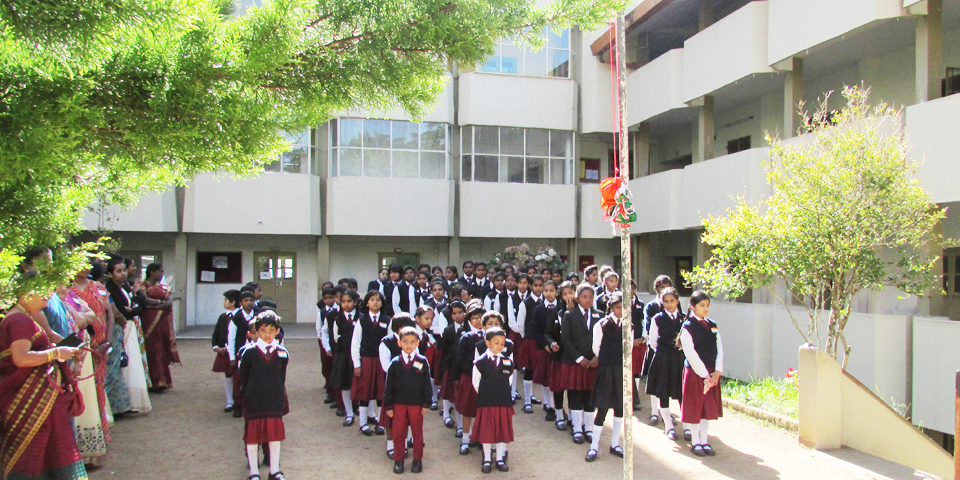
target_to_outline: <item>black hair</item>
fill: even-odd
[[[481,321],[481,326],[486,326],[487,322],[492,318],[496,318],[499,323],[501,327],[505,324],[503,315],[498,312],[494,311],[488,311],[483,314]]]
[[[691,307],[695,306],[703,301],[709,301],[711,300],[710,296],[706,293],[698,290],[699,291],[694,291],[690,298],[689,303],[690,307],[687,312],[692,315],[693,308]]]
[[[404,312],[396,313],[392,318],[391,327],[392,331],[397,332],[404,328],[408,327],[412,328],[416,326],[416,323],[412,317],[408,313]]]
[[[405,336],[414,336],[419,342],[420,338],[416,329],[411,326],[407,326],[402,328],[398,331],[398,339],[402,339]]]
[[[108,260],[107,265],[106,272],[108,275],[112,275],[114,270],[117,265],[123,265],[123,257],[112,257]]]
[[[415,312],[415,318],[418,318],[428,312],[434,311],[434,308],[428,305],[425,304],[418,307]]]
[[[578,274],[575,272],[571,272],[566,276],[566,280],[569,281],[573,281],[575,278],[577,283],[578,283],[580,279]]]
[[[517,281],[518,283],[524,280],[525,280],[529,283],[533,283],[531,281],[531,277],[525,273],[521,273],[523,272],[517,274]]]
[[[593,287],[589,284],[585,282],[584,282],[576,286],[576,295],[579,299],[580,294],[585,291],[589,290],[592,295],[595,295],[596,293]]]
[[[462,294],[461,292],[465,290],[463,285],[459,283],[455,283],[449,287],[449,292],[450,298],[461,298]]]
[[[277,304],[271,299],[262,299],[259,303],[259,308],[263,311],[272,311],[276,312]]]
[[[575,283],[569,280],[563,282],[558,286],[558,290],[562,293],[563,289],[568,289],[572,290],[576,292],[577,287]]]
[[[345,285],[349,286],[350,284],[349,278],[348,278],[345,277],[338,280],[338,285]]]
[[[362,313],[369,313],[368,305],[368,301],[375,296],[378,296],[381,302],[381,310],[383,307],[384,302],[385,304],[385,299],[384,295],[377,290],[370,290],[365,294],[361,303],[358,307]]]
[[[623,296],[622,292],[618,291],[610,295],[607,301],[607,313],[613,312],[611,306],[618,304],[622,305],[623,301]]]
[[[531,285],[536,281],[538,280],[542,282],[544,281],[544,277],[539,274],[536,274],[530,277],[529,276],[529,280]]]
[[[129,269],[134,263],[134,262],[131,258],[125,257],[124,256],[123,260],[125,268]]]
[[[442,273],[443,272],[443,268],[438,265],[431,268],[431,272],[438,270]]]
[[[156,263],[150,263],[146,268],[145,273],[146,271],[146,276],[148,279],[151,275],[151,274],[163,268],[162,264]]]
[[[256,282],[248,282],[245,286],[251,287],[254,290],[260,288],[260,284]]]
[[[350,288],[357,290],[358,288],[358,281],[354,278],[347,278]]]
[[[335,288],[331,287],[324,287],[321,291],[321,297],[327,296],[328,295],[333,296],[337,293],[336,292]]]
[[[402,269],[400,265],[395,263],[394,263],[389,266],[388,273],[397,273],[402,275]]]
[[[439,285],[446,290],[447,286],[442,280],[432,280],[429,284],[429,289],[433,290],[432,289],[435,285]]]
[[[661,291],[661,298],[666,295],[672,295],[679,303],[680,296],[678,290],[671,286],[669,287],[664,287]],[[693,299],[691,296],[691,302]]]
[[[93,257],[95,258],[91,258],[91,267],[89,275],[89,278],[94,281],[99,281],[103,278],[105,271],[105,267],[101,259]]]
[[[478,268],[482,266],[482,267],[486,269],[487,268],[487,264],[484,262],[476,262],[474,265],[475,268]]]
[[[355,308],[357,309],[361,308],[359,304],[360,300],[359,294],[354,290],[346,290],[341,296],[341,302],[343,297],[347,297],[352,299],[356,305]]]
[[[409,269],[409,271],[417,272],[416,268],[415,270],[411,265],[405,265],[403,268],[402,273],[406,273]]]
[[[500,279],[504,279],[505,281],[505,275],[502,271],[498,270],[495,274],[493,278],[495,280],[499,278]]]
[[[515,281],[517,281],[519,284],[519,274],[515,272],[510,272],[505,275],[505,280],[511,278],[509,277],[513,277]]]
[[[255,289],[256,288],[249,286],[251,285],[244,285],[244,286],[240,288],[241,293],[243,292],[247,292],[254,293]]]
[[[486,341],[492,341],[493,338],[500,336],[506,337],[506,333],[502,328],[496,327],[497,328],[492,328],[486,331],[484,337]]]
[[[475,266],[475,264],[474,262],[470,260],[467,260],[462,263],[462,268],[466,269],[467,265]]]
[[[553,286],[556,290],[557,286],[556,283],[552,280],[545,280],[543,283],[543,287],[544,289],[549,285]]]
[[[448,270],[452,271],[455,276],[458,275],[458,270],[456,266],[451,265],[446,267],[446,270]]]
[[[653,286],[656,293],[663,285],[669,283],[672,287],[673,281],[669,276],[665,275],[661,275],[655,278]]]
[[[422,263],[418,265],[417,270],[420,271],[424,270],[425,269],[429,272],[431,269],[430,265],[425,263]]]
[[[335,284],[333,282],[329,281],[325,281],[321,286],[321,288],[325,288],[329,287],[331,288],[335,287]]]
[[[258,331],[261,327],[268,326],[272,326],[279,329],[280,327],[281,318],[277,315],[275,311],[270,310],[266,310],[258,314],[255,319],[255,327]]]
[[[591,273],[598,272],[599,268],[597,265],[588,265],[584,270],[584,275],[588,277]]]
[[[246,298],[251,298],[251,299],[255,298],[255,296],[253,290],[246,289],[241,289],[239,297],[240,301]]]
[[[225,291],[223,295],[226,300],[232,303],[235,309],[239,305],[240,299],[240,291],[235,289]]]
[[[338,286],[334,287],[335,294],[340,294],[341,296],[345,294],[349,289],[346,286],[342,285],[336,285]]]
[[[543,275],[544,275],[548,273],[552,275],[553,271],[553,270],[549,268],[545,268],[541,270],[540,274]]]
[[[461,300],[454,300],[448,305],[447,309],[452,311],[453,308],[459,308],[465,312],[466,312],[466,308],[464,304]]]

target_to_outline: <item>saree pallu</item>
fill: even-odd
[[[169,388],[173,387],[172,376],[169,366],[174,363],[180,363],[173,324],[172,310],[146,309],[141,316],[149,377],[152,388]],[[146,296],[156,300],[165,301],[169,296],[169,287],[161,284],[146,288]]]
[[[106,392],[112,414],[114,415],[125,413],[131,410],[130,398],[126,383],[120,368],[121,357],[124,350],[124,333],[123,328],[115,324],[114,327],[112,347],[107,356],[105,376],[105,384]]]
[[[91,339],[91,347],[95,349],[106,340],[106,312],[101,301],[105,301],[107,297],[107,292],[104,286],[98,282],[88,281],[87,285],[82,289],[74,285],[70,289],[85,301],[95,314],[97,320],[93,325],[94,333]],[[106,443],[112,441],[109,431],[109,426],[112,422],[109,410],[106,392],[106,377],[107,363],[106,359],[94,360],[94,378],[102,432]]]
[[[143,413],[149,412],[152,408],[148,393],[149,384],[145,372],[145,360],[142,354],[143,342],[138,320],[135,318],[128,321],[124,331],[124,349],[129,359],[127,367],[121,369],[125,380],[130,401],[131,411]]]

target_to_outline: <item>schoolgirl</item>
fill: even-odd
[[[330,343],[329,333],[331,329],[329,323],[334,317],[332,313],[337,311],[339,307],[336,302],[337,296],[335,288],[331,284],[328,286],[324,286],[321,292],[322,300],[317,304],[318,310],[316,324],[317,335],[321,351],[321,373],[325,381],[324,389],[326,393],[325,404],[330,404],[334,403],[334,392],[331,384],[330,377],[332,370],[332,362],[333,358]]]
[[[630,312],[634,339],[632,351],[633,394],[633,411],[641,411],[639,393],[639,384],[644,362],[646,350],[646,344],[643,327],[643,314],[644,304],[637,294],[637,289],[636,284],[632,279],[630,283],[631,301]]]
[[[505,291],[504,287],[506,276],[503,272],[496,272],[494,275],[492,288],[486,295],[483,300],[483,308],[488,311],[496,309],[494,307],[497,297]]]
[[[679,307],[679,293],[672,287],[667,287],[662,290],[660,298],[662,303],[663,311],[655,315],[651,321],[649,346],[654,353],[649,367],[646,393],[657,399],[659,412],[664,422],[664,432],[671,441],[677,438],[669,408],[670,398],[682,401],[683,372],[684,356],[675,343],[684,320]],[[651,425],[656,423],[655,415],[652,411],[650,419]],[[685,430],[685,438],[691,433]]]
[[[451,265],[447,266],[444,272],[444,277],[446,284],[447,282],[448,287],[452,285],[457,281],[458,275],[458,271],[457,267]]]
[[[435,375],[441,378],[439,395],[441,399],[444,424],[447,428],[456,428],[462,431],[462,416],[454,409],[455,420],[451,418],[456,391],[455,384],[456,359],[458,341],[462,333],[466,311],[463,302],[454,299],[448,306],[444,315],[450,318],[450,324],[445,327],[437,343],[437,348],[440,352],[440,359],[437,366]]]
[[[334,388],[341,391],[345,413],[344,428],[354,425],[354,409],[351,391],[355,374],[355,368],[352,357],[352,342],[354,334],[355,325],[358,320],[359,314],[357,307],[359,303],[359,295],[354,290],[348,290],[340,297],[340,311],[336,314],[332,327],[331,338],[333,344],[334,357],[331,378]]]
[[[588,432],[583,426],[593,424],[594,410],[589,401],[594,384],[598,362],[592,346],[592,327],[603,318],[600,313],[592,308],[594,291],[589,284],[583,283],[577,286],[576,295],[578,305],[565,313],[562,321],[561,332],[563,355],[561,370],[561,385],[567,392],[571,413],[571,420],[573,427],[573,442],[581,445],[585,438],[592,439],[592,428]]]
[[[433,281],[429,287],[429,294],[422,303],[433,308],[435,312],[434,320],[430,330],[436,335],[441,335],[448,321],[442,313],[446,308],[448,302],[446,298],[446,290],[442,281]]]
[[[415,322],[408,314],[401,312],[394,316],[390,323],[390,333],[382,338],[378,349],[380,364],[385,376],[392,361],[401,354],[400,339],[399,333],[403,328],[416,326]],[[392,433],[393,419],[390,415],[381,415],[378,422],[378,429],[382,428],[386,436],[386,453],[389,458],[394,458],[395,447],[394,440]]]
[[[584,281],[592,287],[595,291],[595,294],[601,287],[600,281],[599,267],[596,265],[588,265],[584,270]]]
[[[394,296],[399,296],[399,287],[402,282],[402,269],[400,265],[393,263],[388,268],[388,272],[387,281],[381,283],[379,290],[384,296],[384,304],[382,308],[384,314],[391,318],[394,314],[399,313],[395,307],[399,302],[399,300],[395,301]]]
[[[619,285],[619,275],[615,272],[611,270],[604,274],[603,286],[595,297],[595,303],[594,308],[602,312],[608,312],[607,305],[609,297],[616,292],[620,292]]]
[[[590,451],[586,454],[585,461],[591,462],[597,459],[602,431],[607,412],[612,409],[614,414],[610,453],[622,458],[624,454],[620,441],[623,424],[623,390],[622,386],[623,372],[623,347],[622,324],[624,320],[623,297],[621,292],[613,292],[607,297],[606,303],[610,313],[593,327],[593,350],[597,352],[598,366],[590,404],[596,409],[596,415],[592,427],[593,431]]]
[[[557,297],[557,286],[552,280],[548,280],[542,284],[543,301],[534,308],[524,332],[525,342],[528,332],[534,343],[534,349],[531,356],[532,368],[532,383],[540,385],[544,408],[546,413],[544,421],[556,421],[555,396],[550,390],[550,376],[552,348],[553,343],[548,344],[548,328],[554,323],[558,323],[558,311],[560,307]]]
[[[414,286],[415,296],[419,306],[424,300],[430,297],[430,285],[429,274],[425,272],[418,272],[416,278],[416,282]]]
[[[554,408],[559,410],[555,419],[555,427],[560,431],[567,431],[570,417],[564,410],[564,398],[565,388],[562,378],[563,353],[562,332],[562,318],[566,312],[577,307],[576,298],[576,285],[570,281],[566,281],[559,284],[560,296],[557,302],[556,315],[550,315],[550,312],[543,312],[544,331],[543,348],[549,353],[548,380],[554,401]]]
[[[228,325],[227,346],[227,352],[231,365],[235,369],[238,363],[240,350],[248,343],[248,331],[257,313],[254,308],[255,296],[253,290],[242,290],[240,294],[240,302],[241,308],[237,309],[233,315],[232,320]],[[239,376],[233,375],[233,393],[234,401],[233,418],[242,418],[242,409],[243,397],[241,391],[241,382]]]
[[[470,453],[470,434],[472,421],[476,414],[476,392],[472,386],[472,367],[475,356],[476,344],[483,338],[482,321],[484,310],[478,303],[472,303],[467,306],[466,321],[468,326],[461,335],[458,342],[455,378],[459,378],[455,384],[457,389],[454,401],[456,409],[462,417],[462,428],[458,428],[455,435],[461,437],[461,444],[459,452],[462,456]]]
[[[227,352],[229,332],[228,328],[233,320],[233,316],[240,307],[240,291],[233,289],[225,292],[223,305],[225,312],[219,316],[211,338],[213,351],[216,355],[212,370],[216,373],[224,373],[224,388],[226,399],[224,411],[228,413],[233,411],[234,404],[233,387],[233,377],[234,370]]]
[[[663,310],[661,298],[662,291],[667,287],[672,287],[672,281],[670,277],[666,275],[660,275],[655,280],[653,286],[655,292],[657,296],[645,305],[643,311],[643,330],[647,345],[641,376],[647,376],[653,357],[653,350],[650,345],[650,335],[649,333],[653,317]],[[659,401],[651,396],[651,414],[650,420],[653,425],[659,420]]]
[[[505,287],[504,291],[498,294],[494,303],[493,310],[499,312],[503,318],[508,322],[504,327],[507,332],[507,338],[517,344],[522,338],[518,332],[517,317],[520,307],[525,297],[518,287],[522,280],[526,280],[526,274],[508,273],[505,277]],[[520,398],[517,383],[515,378],[511,385],[514,399]],[[513,375],[517,375],[516,368]]]
[[[715,455],[714,449],[709,445],[708,434],[710,420],[715,420],[723,416],[720,380],[723,369],[723,352],[722,343],[716,322],[708,318],[710,307],[710,298],[705,292],[697,291],[690,298],[689,315],[681,329],[678,342],[681,346],[686,359],[683,373],[683,401],[681,407],[681,419],[691,432],[692,451],[696,456]]]
[[[257,459],[257,449],[260,444],[267,443],[269,451],[269,480],[284,480],[285,478],[279,467],[281,441],[285,440],[285,430],[282,418],[289,410],[285,387],[285,380],[289,356],[288,351],[274,339],[280,326],[280,319],[273,311],[267,311],[257,315],[255,323],[256,333],[258,338],[254,346],[245,349],[239,363],[238,375],[241,379],[241,389],[245,398],[243,414],[245,420],[244,435],[250,473],[248,480],[260,480]]]
[[[437,363],[437,357],[438,351],[436,345],[436,338],[431,329],[432,323],[435,316],[435,311],[431,306],[422,305],[416,309],[415,320],[417,324],[416,329],[419,336],[419,342],[418,347],[420,355],[424,356],[428,360],[431,368]],[[430,408],[433,412],[438,410],[437,395],[438,388],[434,387]],[[433,367],[431,369],[431,380],[433,375]]]
[[[543,278],[539,275],[534,275],[531,279],[530,295],[525,298],[519,307],[516,321],[520,339],[516,347],[516,368],[523,372],[524,402],[523,413],[533,414],[533,405],[542,403],[533,395],[534,385],[534,374],[537,358],[537,341],[535,337],[534,320],[533,314],[537,306],[543,302]],[[548,397],[542,393],[544,409],[548,409],[550,401]],[[546,391],[542,383],[538,383],[542,392]]]
[[[370,427],[377,424],[377,401],[382,399],[385,377],[380,361],[379,352],[380,341],[388,334],[389,318],[382,314],[383,295],[377,291],[371,290],[365,295],[361,304],[362,313],[353,330],[350,343],[354,377],[351,397],[359,403],[359,413],[361,424],[360,431],[364,436],[384,435],[383,427]]]
[[[477,419],[475,428],[477,441],[481,443],[483,452],[482,473],[486,474],[492,471],[492,447],[496,444],[496,468],[503,473],[509,470],[506,461],[506,445],[514,440],[513,423],[513,401],[510,391],[510,384],[513,380],[514,365],[509,356],[505,354],[506,334],[501,328],[491,328],[485,334],[486,352],[474,361],[471,386],[477,393]]]

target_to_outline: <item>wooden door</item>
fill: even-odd
[[[254,262],[256,269],[256,276],[253,281],[260,284],[262,291],[262,298],[273,300],[277,305],[277,313],[284,323],[296,323],[297,304],[296,277],[296,254],[279,252],[255,252],[254,257]]]
[[[416,269],[419,264],[419,253],[378,253],[378,260],[379,268],[389,268],[390,265],[395,263],[403,267],[409,265]]]

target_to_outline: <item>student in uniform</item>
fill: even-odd
[[[598,290],[600,285],[599,280],[599,267],[596,265],[588,265],[584,270],[584,282],[590,285],[595,291]]]
[[[257,313],[254,308],[255,297],[254,290],[241,290],[240,297],[241,308],[237,310],[233,315],[232,321],[228,324],[227,344],[227,352],[232,367],[235,372],[238,362],[240,349],[247,344],[248,331]],[[233,393],[234,401],[233,418],[242,418],[242,410],[243,398],[241,392],[241,384],[239,375],[233,375]]]
[[[334,404],[333,391],[330,380],[333,356],[330,344],[330,336],[329,319],[333,319],[333,314],[337,311],[338,307],[335,301],[335,296],[336,290],[331,286],[325,286],[321,292],[322,300],[317,304],[318,310],[316,324],[317,336],[321,351],[321,372],[325,382],[324,389],[326,393],[325,404]]]
[[[431,297],[430,288],[429,272],[418,272],[414,288],[418,305],[421,305],[426,299]]]
[[[562,374],[563,345],[562,340],[562,320],[566,312],[577,307],[576,286],[573,282],[565,281],[559,285],[559,297],[557,303],[556,316],[547,316],[544,321],[545,325],[544,347],[550,353],[549,372],[549,379],[550,389],[553,394],[554,406],[560,412],[556,415],[555,426],[560,432],[568,429],[570,416],[564,409],[564,397],[565,389]]]
[[[422,304],[433,308],[436,313],[432,327],[432,331],[436,335],[442,334],[443,330],[447,325],[448,320],[444,317],[442,312],[446,309],[447,303],[445,287],[443,281],[435,281],[430,284],[429,291],[429,296],[425,298]]]
[[[634,338],[633,342],[632,355],[633,391],[633,410],[637,411],[641,410],[639,393],[639,383],[643,367],[646,350],[646,345],[643,324],[643,314],[644,304],[638,295],[636,284],[632,279],[630,283],[631,301],[630,312]]]
[[[415,315],[416,331],[420,337],[419,348],[419,352],[427,359],[431,366],[436,365],[437,361],[437,357],[436,338],[431,329],[432,324],[435,317],[435,310],[431,307],[423,305],[418,308]],[[431,410],[438,411],[437,394],[437,390],[435,387],[432,397],[432,401],[429,406]],[[431,379],[433,375],[433,369],[431,369]]]
[[[457,267],[451,265],[447,266],[444,272],[444,278],[448,286],[448,287],[457,281],[458,275],[458,271]]]
[[[341,296],[340,310],[336,315],[332,324],[331,339],[333,343],[334,357],[331,378],[334,388],[341,391],[345,413],[344,427],[352,426],[355,420],[353,400],[351,394],[355,372],[355,368],[351,354],[354,331],[359,314],[357,307],[360,299],[356,291],[349,290]]]
[[[688,316],[681,329],[678,341],[686,358],[683,376],[683,401],[681,407],[681,419],[691,432],[692,451],[696,456],[717,455],[708,440],[709,422],[723,416],[720,379],[723,371],[723,352],[722,343],[716,322],[708,318],[710,307],[710,298],[705,292],[697,291],[690,297]]]
[[[517,344],[521,338],[518,332],[517,319],[517,315],[524,298],[519,288],[521,277],[525,280],[526,278],[525,274],[508,273],[505,277],[504,291],[498,294],[494,302],[493,310],[498,312],[507,322],[505,329],[507,332],[507,338]],[[514,399],[520,398],[517,385],[516,378],[511,384]],[[514,376],[518,372],[514,369]]]
[[[377,279],[373,280],[368,283],[367,291],[372,290],[381,290],[382,286],[388,279],[388,268],[383,267],[379,270]]]
[[[279,467],[281,442],[286,438],[282,417],[289,412],[285,386],[285,379],[289,356],[287,350],[276,342],[275,337],[280,325],[280,319],[273,311],[267,311],[257,315],[255,323],[257,340],[254,345],[245,349],[241,358],[238,369],[238,375],[241,379],[241,388],[245,398],[243,414],[245,420],[244,435],[250,471],[249,480],[260,480],[257,459],[257,449],[260,444],[267,443],[269,453],[269,480],[284,480],[285,478]]]
[[[408,327],[414,328],[416,324],[412,318],[408,314],[401,312],[394,316],[390,323],[390,327],[391,333],[381,339],[379,350],[380,363],[385,378],[388,369],[393,359],[397,358],[401,353],[399,331]],[[392,431],[392,418],[388,415],[381,415],[378,424],[378,428],[383,428],[386,436],[386,449],[387,457],[393,459],[395,450],[394,441]]]
[[[548,343],[549,334],[548,330],[553,322],[558,322],[558,310],[560,306],[557,297],[557,286],[552,280],[548,280],[542,285],[543,301],[535,307],[525,330],[525,342],[528,332],[534,343],[534,350],[531,357],[532,366],[532,383],[541,385],[541,391],[544,408],[546,412],[545,421],[556,421],[556,411],[554,407],[555,396],[550,390],[550,367],[553,342]]]
[[[384,314],[391,318],[394,315],[400,312],[395,310],[395,306],[400,302],[394,302],[394,296],[399,294],[399,286],[402,281],[402,269],[399,264],[394,263],[389,266],[388,271],[388,276],[387,281],[383,282],[379,290],[384,296],[385,300],[382,309]]]
[[[422,263],[418,265],[417,269],[419,273],[425,273],[428,275],[428,279],[431,274],[431,268],[429,264],[425,263]]]
[[[469,455],[471,443],[471,427],[472,421],[476,414],[476,392],[472,386],[472,367],[475,356],[476,344],[483,338],[482,319],[484,312],[483,308],[475,302],[467,306],[466,322],[468,326],[461,335],[458,342],[455,378],[455,386],[457,390],[454,403],[457,411],[462,417],[462,428],[458,428],[455,435],[461,436],[461,445],[458,452],[462,455]]]
[[[438,266],[434,266],[431,270],[431,274],[438,277],[443,278],[444,270],[442,267]]]
[[[663,311],[655,315],[651,321],[649,346],[654,353],[649,367],[646,393],[657,399],[659,412],[664,422],[664,431],[669,439],[676,440],[676,434],[669,408],[669,402],[671,398],[681,401],[682,395],[684,360],[683,354],[675,344],[684,320],[679,307],[679,293],[672,287],[667,287],[662,290],[660,298]],[[651,424],[655,424],[653,411],[650,420]],[[685,437],[690,435],[689,430],[685,430]]]
[[[506,276],[501,272],[495,272],[492,283],[492,288],[483,299],[483,306],[486,311],[494,310],[494,304],[498,295],[499,295],[505,291],[504,285]]]
[[[552,275],[552,279],[555,284],[559,286],[563,281],[563,274],[561,270],[557,269],[553,271]]]
[[[613,294],[621,291],[619,288],[619,275],[615,272],[611,270],[604,274],[603,286],[595,297],[595,308],[601,312],[607,312],[607,302],[609,297]]]
[[[468,287],[474,283],[475,279],[474,273],[475,265],[473,261],[468,260],[463,262],[462,267],[463,276],[457,278],[457,282],[461,283],[464,287]]]
[[[561,334],[563,349],[563,357],[561,369],[561,385],[567,392],[573,427],[573,442],[582,445],[585,435],[592,438],[592,431],[587,432],[583,426],[593,424],[594,410],[589,400],[594,383],[598,361],[592,349],[592,327],[603,318],[598,311],[592,309],[594,290],[588,283],[581,283],[576,289],[577,306],[565,313],[562,321]]]
[[[426,358],[417,352],[419,340],[415,328],[406,327],[399,332],[399,344],[402,350],[402,354],[393,359],[388,368],[384,398],[384,408],[393,423],[394,442],[403,442],[409,425],[413,438],[413,459],[411,473],[422,473],[422,462],[424,446],[423,435],[423,416],[427,413],[431,397],[430,367]],[[404,473],[404,452],[394,451],[394,472],[398,475]]]
[[[492,282],[487,276],[488,272],[486,263],[482,262],[477,262],[475,265],[474,272],[476,280],[469,290],[472,297],[475,298],[483,298],[493,289]]]
[[[614,414],[610,453],[622,458],[624,453],[620,441],[623,424],[623,349],[622,324],[625,320],[623,305],[623,297],[621,292],[614,292],[607,297],[606,302],[609,312],[607,316],[593,327],[593,350],[597,352],[598,366],[591,401],[597,413],[592,426],[593,432],[591,446],[584,460],[592,462],[597,458],[600,440],[607,412],[612,409]]]
[[[653,286],[656,297],[645,305],[643,311],[643,330],[647,345],[647,349],[644,358],[643,368],[641,370],[641,376],[647,376],[653,356],[653,350],[650,346],[650,337],[649,332],[653,317],[663,310],[661,298],[661,294],[664,289],[668,287],[672,287],[672,281],[670,277],[666,275],[660,275],[655,280]],[[651,396],[651,414],[650,421],[654,426],[659,419],[658,409],[659,407],[659,401]]]
[[[359,403],[360,431],[364,436],[383,435],[384,429],[378,426],[377,401],[382,399],[385,380],[379,354],[380,341],[388,334],[389,318],[382,314],[383,296],[379,291],[370,290],[364,297],[360,308],[362,313],[353,330],[350,345],[354,377],[351,398]]]
[[[502,329],[492,328],[485,333],[486,352],[474,361],[471,386],[476,391],[477,413],[475,430],[477,441],[481,443],[483,451],[482,473],[486,474],[492,471],[492,447],[496,444],[496,467],[501,473],[509,470],[506,461],[506,444],[512,442],[514,438],[512,418],[514,413],[510,384],[513,380],[514,364],[504,352],[507,336]]]
[[[440,377],[440,388],[439,395],[441,399],[444,424],[447,428],[457,428],[462,430],[462,416],[456,412],[456,420],[451,419],[451,412],[455,398],[454,375],[458,340],[463,332],[463,324],[466,312],[464,304],[458,300],[454,300],[448,306],[443,316],[450,318],[450,323],[446,326],[438,339],[437,348],[440,353],[440,359],[437,365],[435,376]]]
[[[534,275],[531,279],[530,295],[525,298],[519,307],[516,321],[520,338],[517,348],[516,359],[516,368],[523,372],[524,402],[523,413],[533,414],[533,405],[541,403],[533,394],[534,386],[534,372],[536,364],[538,351],[534,325],[534,311],[543,301],[543,278],[539,275]],[[549,409],[550,399],[542,393],[544,409]],[[540,384],[542,392],[546,389]]]
[[[224,411],[228,413],[233,411],[234,404],[233,385],[232,377],[234,372],[228,352],[229,326],[233,320],[233,316],[240,307],[240,291],[233,289],[225,292],[223,305],[225,312],[219,316],[211,338],[213,351],[216,355],[212,371],[216,373],[224,373],[224,388],[226,399]]]

